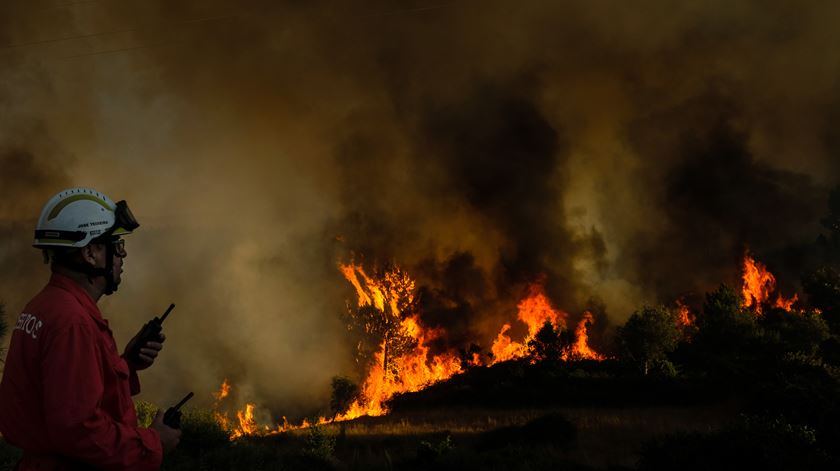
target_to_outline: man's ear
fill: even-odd
[[[95,249],[93,248],[93,244],[89,244],[81,249],[81,254],[84,261],[93,265],[96,265],[96,258]]]

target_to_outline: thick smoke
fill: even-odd
[[[601,333],[644,303],[666,302],[736,280],[739,260],[747,247],[776,270],[783,284],[795,287],[804,246],[816,238],[830,188],[840,182],[836,117],[840,114],[839,61],[828,46],[837,40],[835,4],[787,6],[785,2],[707,2],[687,6],[671,2],[542,2],[514,7],[510,2],[280,2],[208,2],[12,2],[0,8],[0,187],[4,268],[0,294],[13,315],[48,276],[36,252],[27,248],[40,205],[64,186],[87,185],[130,202],[143,227],[128,240],[125,285],[102,305],[121,343],[171,301],[178,305],[167,325],[169,340],[160,364],[144,375],[145,397],[164,404],[194,389],[206,404],[222,379],[229,376],[241,400],[255,400],[288,415],[324,406],[331,376],[352,372],[352,352],[340,316],[353,293],[336,268],[337,262],[354,260],[372,268],[397,263],[418,279],[424,322],[449,330],[439,349],[486,342],[510,319],[527,285],[543,276],[552,301],[576,318],[585,308],[595,311]]]

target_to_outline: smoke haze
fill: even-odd
[[[504,321],[510,322],[526,285],[544,274],[549,297],[574,317],[594,308],[602,334],[644,303],[666,302],[737,280],[739,260],[747,246],[787,283],[795,286],[802,263],[782,255],[817,238],[830,187],[840,183],[837,120],[840,110],[837,4],[776,2],[537,2],[521,5],[502,1],[404,2],[128,1],[101,0],[86,2],[10,1],[0,7],[0,297],[13,317],[44,283],[49,271],[29,244],[40,206],[65,186],[89,186],[129,202],[143,227],[128,239],[124,287],[101,304],[121,344],[172,301],[178,306],[165,327],[170,340],[158,365],[144,375],[144,397],[164,405],[195,389],[206,405],[224,377],[230,378],[242,400],[255,400],[282,414],[324,406],[331,376],[353,372],[352,353],[340,315],[353,292],[336,268],[336,262],[354,260],[372,267],[396,262],[419,280],[424,321],[450,331],[441,348],[488,342]]]

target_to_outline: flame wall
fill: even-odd
[[[588,309],[597,317],[591,333],[596,344],[608,314],[618,323],[643,302],[669,301],[686,292],[700,293],[722,281],[738,282],[738,263],[747,244],[784,280],[794,280],[824,213],[827,189],[840,182],[836,124],[840,109],[836,53],[838,5],[828,3],[806,7],[778,2],[705,2],[693,6],[667,2],[540,2],[519,6],[505,1],[407,2],[131,1],[86,2],[10,1],[0,7],[0,293],[14,316],[48,276],[38,253],[28,247],[35,218],[49,195],[68,185],[89,185],[130,202],[144,227],[129,240],[124,287],[103,305],[122,340],[171,301],[179,304],[167,327],[170,341],[159,366],[145,375],[146,395],[165,404],[186,390],[214,390],[224,376],[245,389],[239,393],[282,410],[323,405],[331,375],[353,369],[339,315],[351,293],[335,264],[353,257],[370,265],[396,261],[416,277],[423,295],[423,322],[448,329],[437,349],[482,341],[486,347],[503,322],[511,322],[526,285],[542,274],[553,304],[575,316]]]

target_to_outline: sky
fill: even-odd
[[[595,341],[608,342],[610,330],[643,305],[697,299],[723,282],[737,284],[739,261],[748,249],[777,275],[784,289],[795,290],[826,211],[829,190],[840,183],[840,94],[836,2],[671,2],[662,0],[565,2],[451,1],[270,1],[12,0],[0,4],[0,298],[13,319],[50,276],[30,238],[41,207],[54,193],[73,186],[91,187],[130,204],[142,227],[128,238],[123,286],[100,304],[120,344],[173,301],[177,306],[165,327],[169,339],[159,363],[144,375],[144,399],[166,404],[193,390],[204,405],[224,378],[230,378],[239,399],[259,401],[275,413],[307,411],[327,403],[330,377],[358,371],[341,316],[355,295],[336,265],[353,261],[372,271],[396,264],[415,277],[422,292],[422,317],[429,326],[448,328],[452,346],[488,342],[502,323],[515,318],[515,306],[529,284],[541,278],[553,303],[578,318],[586,308],[596,313]]]

